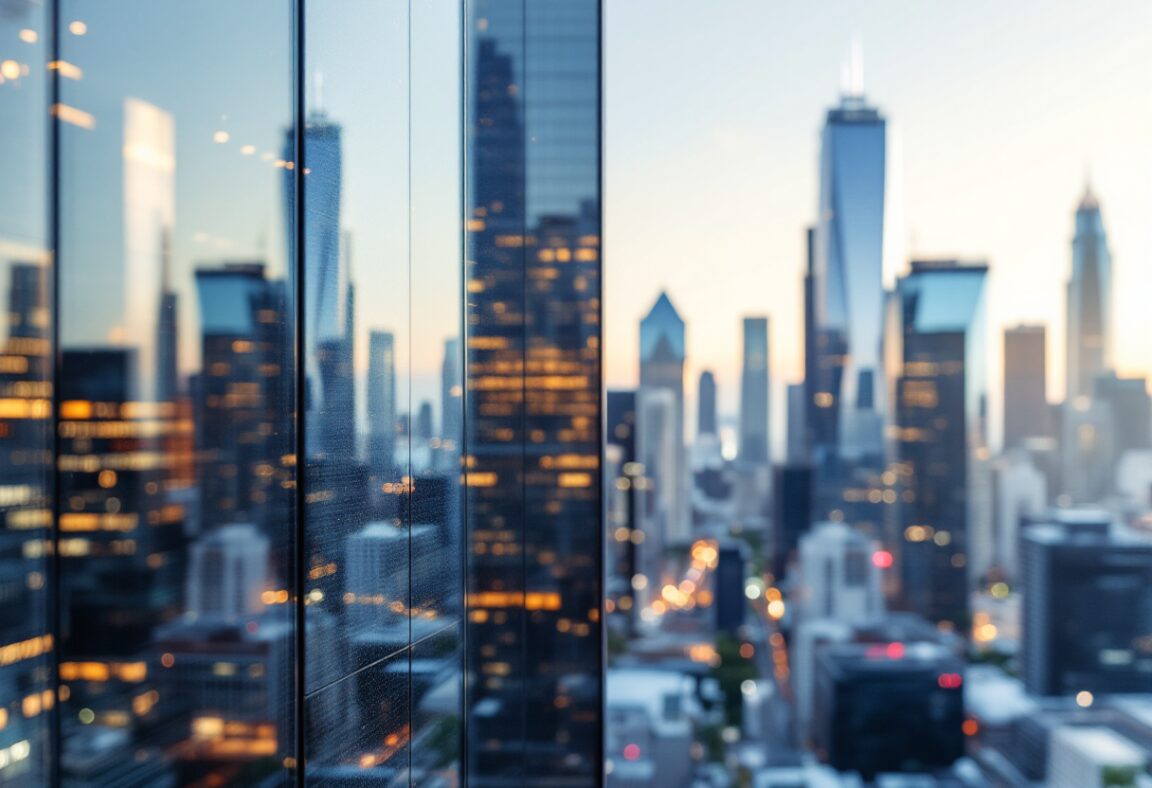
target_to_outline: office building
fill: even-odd
[[[769,322],[767,317],[748,317],[743,319],[743,345],[742,360],[738,459],[742,464],[750,466],[762,466],[768,464],[770,458],[769,423],[769,378]]]
[[[1015,583],[1020,571],[1018,553],[1021,524],[1028,519],[1041,516],[1049,504],[1049,490],[1046,476],[1035,464],[1028,453],[1022,450],[1014,450],[996,459],[992,464],[993,508],[991,552],[986,565],[976,567],[973,573],[978,579],[982,577],[1002,579]]]
[[[962,663],[944,648],[935,644],[894,642],[882,643],[849,643],[827,645],[817,653],[813,721],[816,754],[839,771],[857,771],[867,781],[884,772],[923,772],[948,767],[964,755]]]
[[[988,266],[947,261],[913,261],[910,272],[898,281],[897,294],[900,323],[899,369],[894,384],[897,436],[896,449],[900,470],[901,501],[898,532],[891,540],[900,570],[902,604],[930,620],[963,627],[968,618],[970,536],[980,514],[980,494],[989,492],[979,479],[976,453],[986,446],[986,381],[984,292]]]
[[[815,471],[811,466],[802,464],[789,464],[775,467],[773,489],[772,530],[773,558],[771,568],[774,577],[779,580],[786,576],[790,565],[794,562],[802,536],[811,528],[815,514]]]
[[[1152,655],[1145,642],[1152,623],[1152,539],[1112,523],[1108,513],[1077,510],[1065,510],[1025,526],[1021,534],[1020,558],[1024,598],[1021,667],[1028,690],[1038,695],[1075,695],[1081,692],[1097,694],[1147,691]]]
[[[468,309],[466,319],[468,576],[467,668],[475,679],[466,686],[468,782],[473,785],[595,784],[602,767],[601,619],[602,531],[600,328],[600,8],[594,1],[517,6],[483,0],[467,7],[469,36],[465,117],[469,133],[465,195]],[[682,374],[677,402],[683,444]],[[563,159],[565,176],[557,177],[551,163]],[[526,38],[548,43],[544,50],[525,45]]]
[[[857,532],[846,524],[824,522],[800,538],[798,583],[792,588],[791,597],[796,615],[800,619],[823,619],[855,624],[881,617],[885,611],[881,576],[888,554],[881,551],[880,545]]]
[[[269,540],[251,524],[235,524],[218,528],[200,538],[191,546],[187,588],[187,613],[191,618],[227,622],[234,622],[263,611],[264,604],[261,598],[268,579]]]
[[[1003,446],[1007,449],[1024,446],[1031,439],[1051,436],[1050,412],[1048,407],[1046,378],[1047,330],[1044,325],[1020,325],[1005,329],[1003,336],[1003,377],[1004,395],[1003,418]]]
[[[368,432],[368,464],[371,474],[382,480],[389,480],[395,468],[396,423],[398,406],[396,382],[395,338],[391,332],[377,330],[369,333],[368,375],[366,397]]]
[[[746,560],[743,547],[739,543],[729,544],[722,543],[717,546],[717,564],[714,574],[714,589],[713,593],[716,628],[734,635],[744,623],[747,606],[745,591]]]
[[[700,374],[698,389],[698,407],[697,436],[709,435],[714,436],[718,434],[717,423],[717,395],[715,377],[711,371],[706,370]]]

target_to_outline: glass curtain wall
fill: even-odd
[[[473,0],[467,10],[467,266],[468,313],[467,376],[469,553],[468,594],[468,758],[471,785],[594,785],[601,775],[601,674],[600,269],[600,4],[595,0],[542,0],[521,3]]]
[[[0,785],[453,785],[463,783],[464,449],[462,167],[463,8],[450,0],[402,3],[268,0],[198,3],[11,0],[0,4],[0,292],[6,311],[0,341]]]

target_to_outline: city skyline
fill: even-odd
[[[1152,116],[1133,108],[1152,91],[1150,49],[1140,43],[1151,28],[1148,9],[1134,4],[1113,5],[1107,15],[1062,3],[1058,13],[1029,4],[995,11],[996,27],[986,31],[991,5],[916,10],[887,2],[885,12],[841,6],[835,17],[816,9],[772,8],[742,2],[734,12],[697,19],[683,3],[661,4],[662,30],[650,30],[638,20],[655,12],[649,2],[609,8],[606,71],[612,77],[606,95],[606,234],[610,259],[606,275],[607,383],[615,388],[634,384],[635,323],[660,290],[667,290],[688,322],[687,378],[709,368],[716,374],[722,420],[731,422],[739,395],[739,316],[768,313],[773,319],[773,454],[783,456],[784,386],[802,377],[802,316],[805,228],[816,221],[819,125],[825,112],[838,103],[838,71],[855,36],[862,40],[865,65],[864,94],[888,119],[895,149],[890,171],[901,252],[887,251],[884,281],[890,286],[913,257],[942,255],[989,260],[989,339],[1018,323],[1045,323],[1049,331],[1048,391],[1059,402],[1064,388],[1064,290],[1071,272],[1074,214],[1088,179],[1099,198],[1114,262],[1115,362],[1120,374],[1148,374],[1152,367],[1140,344],[1152,325],[1137,295],[1152,285],[1142,261],[1152,255],[1152,235],[1143,229],[1152,199],[1146,176],[1152,159],[1137,141],[1152,125]],[[691,24],[699,41],[718,53],[707,65],[679,62],[666,31]],[[1000,438],[1001,347],[989,348],[992,445]],[[637,59],[667,70],[654,92]],[[721,297],[728,307],[719,314],[706,307]],[[704,109],[688,118],[678,109],[686,104]],[[1023,61],[1012,43],[1029,46]]]

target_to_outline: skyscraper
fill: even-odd
[[[469,550],[467,658],[471,681],[466,684],[468,783],[475,785],[595,785],[601,772],[601,663],[602,533],[600,330],[600,8],[594,0],[516,4],[479,0],[468,5],[470,91],[465,108],[468,136],[466,186],[468,295],[466,469]]]
[[[891,535],[891,543],[898,548],[904,606],[933,621],[963,626],[967,622],[969,537],[978,504],[975,453],[985,446],[986,386],[984,292],[988,266],[947,261],[913,261],[910,272],[897,283],[897,296],[901,319],[899,374],[895,382],[898,436],[897,447],[901,486],[900,533]]]
[[[821,141],[818,223],[815,231],[812,282],[813,401],[814,446],[818,467],[827,468],[837,460],[876,467],[882,462],[885,399],[882,360],[884,297],[882,274],[884,239],[886,175],[886,120],[856,89],[842,96],[840,105],[828,111]]]
[[[233,623],[263,612],[264,606],[260,596],[268,580],[269,552],[269,540],[252,525],[238,523],[217,528],[202,537],[191,547],[187,585],[187,614],[196,619],[205,618],[217,623]]]
[[[1091,397],[1096,376],[1108,369],[1111,362],[1112,277],[1110,254],[1099,201],[1087,186],[1075,213],[1075,232],[1072,244],[1072,271],[1067,286],[1067,311],[1066,400],[1070,402],[1079,397]]]
[[[739,461],[747,465],[766,465],[769,459],[769,322],[767,317],[746,317],[743,321],[743,357],[741,381]]]
[[[1114,524],[1108,512],[1063,510],[1053,517],[1034,521],[1022,531],[1020,559],[1024,592],[1021,665],[1024,681],[1031,692],[1042,695],[1072,695],[1084,691],[1095,693],[1147,692],[1152,655],[1147,636],[1152,629],[1152,539]]]
[[[711,371],[705,370],[700,374],[698,389],[698,410],[697,435],[717,435],[717,397],[715,377]]]
[[[397,427],[396,368],[394,337],[390,331],[374,330],[369,335],[368,375],[366,397],[368,425],[368,460],[370,472],[382,478],[389,476],[395,464],[394,453]]]
[[[135,97],[124,101],[123,161],[124,276],[125,320],[122,330],[136,348],[141,369],[155,370],[156,374],[142,375],[136,384],[139,388],[132,394],[145,402],[170,397],[170,393],[162,390],[171,385],[174,365],[174,295],[170,289],[170,239],[175,219],[175,123],[171,113]]]
[[[202,373],[197,377],[195,410],[203,530],[238,522],[253,522],[276,543],[283,520],[289,513],[290,497],[283,485],[291,476],[292,467],[283,461],[291,452],[291,437],[275,428],[291,401],[291,393],[282,379],[266,374],[269,369],[283,369],[292,347],[283,322],[286,306],[284,282],[267,280],[263,262],[237,262],[195,271],[200,310]]]
[[[1005,329],[1003,337],[1003,374],[1004,396],[1003,419],[1003,444],[1006,449],[1022,446],[1028,438],[1046,437],[1051,434],[1050,415],[1046,391],[1046,327],[1042,325],[1020,325]]]
[[[669,468],[655,469],[645,465],[650,477],[658,474],[665,479],[671,479],[675,487],[663,531],[670,540],[687,540],[689,536],[690,517],[687,491],[687,471],[685,459],[684,420],[684,369],[686,354],[685,325],[666,293],[662,292],[640,326],[640,391],[662,389],[672,393],[671,429],[673,446],[668,452],[664,461],[672,463]],[[644,431],[644,422],[641,418],[640,431]]]
[[[352,328],[353,290],[351,282],[350,243],[341,226],[343,179],[342,127],[320,110],[311,113],[304,124],[307,177],[303,180],[304,264],[304,367],[306,379],[304,411],[314,415],[305,421],[307,454],[350,460],[355,442],[346,439],[346,430],[356,421],[352,363]],[[291,228],[295,222],[294,170],[285,166],[285,212]],[[296,157],[294,128],[286,131],[283,160],[290,163]],[[287,244],[290,260],[297,253],[295,233],[289,233]]]

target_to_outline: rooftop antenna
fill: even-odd
[[[847,59],[841,65],[841,91],[842,97],[859,99],[864,97],[864,73],[862,44],[858,34],[853,34]]]

